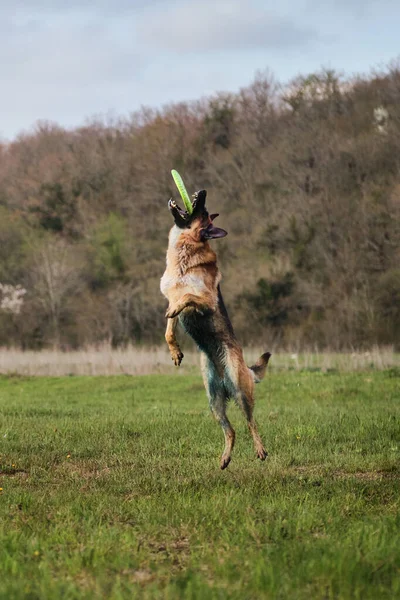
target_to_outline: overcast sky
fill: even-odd
[[[323,66],[337,69],[348,74],[369,72],[372,67],[380,68],[400,55],[400,1],[392,0],[208,0],[0,0],[0,138],[11,139],[20,132],[30,130],[37,120],[50,120],[67,127],[82,125],[86,119],[96,115],[127,116],[143,105],[158,107],[174,101],[197,99],[221,91],[235,91],[251,82],[257,70],[269,69],[279,81],[285,82],[299,73],[308,74]]]

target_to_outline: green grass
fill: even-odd
[[[399,491],[400,487],[400,373],[396,370],[350,374],[310,372],[272,372],[257,388],[256,416],[262,436],[270,455],[265,463],[257,462],[243,418],[233,405],[229,411],[238,436],[231,465],[223,473],[218,468],[223,445],[222,433],[210,415],[201,380],[196,376],[28,378],[0,378],[0,589],[0,599],[127,598],[341,599],[350,598],[381,600],[400,597]]]

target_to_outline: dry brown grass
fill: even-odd
[[[190,372],[197,372],[200,364],[199,353],[193,350],[185,352],[185,357],[182,366],[178,369],[173,367],[167,348],[139,348],[132,346],[122,349],[115,349],[106,345],[65,352],[60,350],[24,351],[17,349],[0,348],[0,374],[9,374],[53,376],[78,375],[114,375],[118,374],[141,375],[161,373],[175,373],[184,375]],[[348,371],[400,367],[400,354],[394,352],[393,348],[373,348],[367,352],[334,353],[330,352],[313,352],[295,353],[274,351],[269,368],[288,370],[317,370],[326,371],[331,370]],[[248,348],[244,353],[249,365],[261,354],[262,350],[257,348]]]

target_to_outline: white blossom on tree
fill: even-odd
[[[20,285],[14,286],[10,284],[4,284],[0,283],[0,292],[1,296],[0,303],[0,309],[7,313],[17,315],[20,313],[24,301],[24,297],[27,292],[27,290]]]
[[[389,117],[389,111],[382,106],[377,106],[379,107],[374,108],[374,123],[376,128],[379,133],[387,133],[387,128]]]

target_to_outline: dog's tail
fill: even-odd
[[[266,369],[271,353],[267,352],[261,355],[261,356],[254,365],[250,367],[250,369],[253,375],[255,383],[259,383],[264,377]]]

